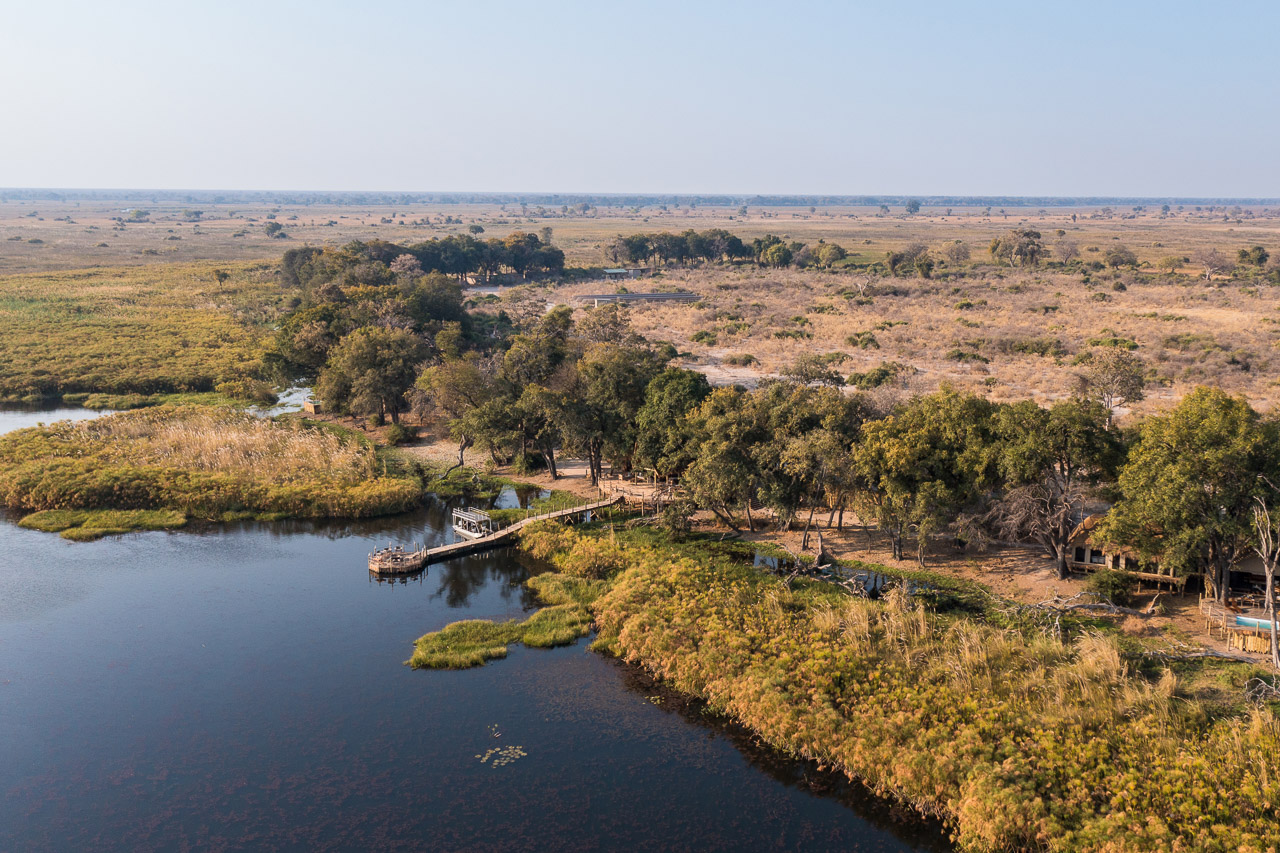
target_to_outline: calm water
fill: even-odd
[[[619,848],[946,850],[936,829],[909,819],[900,823],[885,805],[808,764],[786,760],[635,670],[587,651],[585,642],[554,650],[513,649],[508,659],[465,672],[413,671],[402,665],[416,636],[461,618],[518,618],[535,606],[520,586],[529,571],[511,551],[452,561],[407,584],[372,583],[364,567],[367,551],[389,540],[445,541],[443,508],[436,506],[409,517],[355,524],[258,524],[174,533],[145,533],[79,545],[0,521],[0,850],[177,849],[198,845],[216,849],[585,850]],[[20,425],[20,415],[0,412],[0,431]]]

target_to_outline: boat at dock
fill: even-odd
[[[493,533],[497,530],[491,517],[484,511],[474,507],[469,507],[465,509],[452,509],[452,527],[456,534],[468,539],[477,539]]]

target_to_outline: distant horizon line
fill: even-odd
[[[1280,206],[1278,197],[1098,195],[860,194],[762,193],[709,193],[449,191],[213,189],[0,187],[0,201],[146,200],[190,203],[309,202],[383,204],[429,203],[442,204],[468,203],[562,205],[586,203],[619,207],[661,204],[724,206],[740,205],[781,206],[870,206],[917,201],[931,207],[980,207],[1001,205],[1011,207],[1073,207],[1107,205],[1150,205],[1155,204]]]

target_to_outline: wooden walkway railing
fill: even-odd
[[[593,503],[554,511],[526,518],[491,534],[470,540],[462,540],[444,545],[411,552],[386,550],[375,552],[369,556],[369,570],[379,574],[406,574],[421,570],[431,563],[486,550],[500,545],[524,527],[542,521],[562,519],[612,506],[623,500],[620,495]]]

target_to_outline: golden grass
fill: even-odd
[[[107,416],[91,422],[61,423],[0,435],[0,502],[15,510],[171,510],[196,518],[215,519],[239,517],[362,517],[405,511],[421,499],[423,484],[417,465],[391,450],[379,452],[362,436],[330,426],[315,426],[295,419],[261,420],[238,410],[223,407],[163,406]]]
[[[323,429],[309,428],[297,420],[270,421],[231,409],[190,407],[179,418],[169,409],[144,410],[137,413],[66,424],[68,442],[102,447],[104,458],[112,461],[251,475],[279,483],[322,478],[352,484],[376,476],[376,458],[368,446]]]
[[[961,850],[1268,850],[1280,845],[1280,724],[1272,710],[1216,707],[1199,701],[1168,668],[1142,673],[1116,633],[1074,628],[1074,639],[1064,642],[1032,625],[1003,627],[972,615],[934,612],[898,586],[877,602],[845,596],[826,584],[769,577],[707,542],[676,544],[639,530],[608,538],[627,564],[589,603],[600,630],[594,646],[639,664],[746,725],[778,748],[841,770],[948,823]],[[559,567],[593,535],[574,530],[533,541]],[[1247,673],[1225,666],[1238,692]],[[540,576],[539,580],[553,590],[566,576]]]

